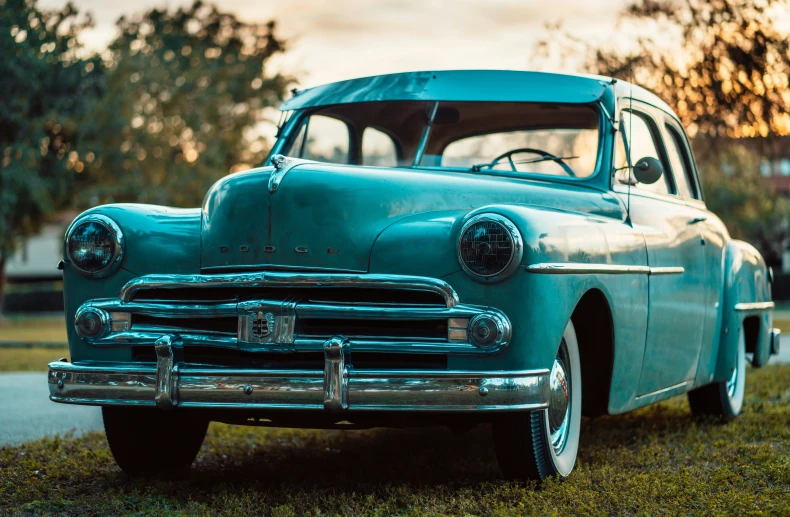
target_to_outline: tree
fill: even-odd
[[[48,216],[68,203],[77,177],[85,168],[85,153],[80,148],[91,123],[85,121],[85,116],[103,92],[103,69],[101,61],[94,57],[80,58],[78,37],[81,31],[91,25],[90,17],[82,17],[70,3],[59,11],[39,10],[34,0],[0,0],[0,90],[2,94],[0,105],[0,301],[3,293],[5,263],[23,238],[37,231]]]
[[[564,58],[581,55],[586,70],[627,80],[632,69],[635,82],[653,91],[673,108],[691,136],[702,174],[708,207],[721,215],[733,235],[754,242],[769,260],[779,260],[776,246],[785,232],[783,221],[790,213],[787,202],[777,199],[771,185],[758,174],[758,155],[773,147],[772,138],[790,135],[790,90],[787,83],[790,70],[790,37],[776,22],[778,14],[790,11],[790,0],[634,0],[623,9],[618,26],[629,34],[639,34],[631,46],[579,39],[561,32],[561,26],[551,27],[552,36],[539,44],[538,57],[547,58],[557,53]]]
[[[776,23],[777,14],[790,10],[790,0],[635,0],[624,8],[619,23],[630,27],[630,32],[640,34],[632,48],[598,42],[583,41],[566,34],[558,43],[543,41],[540,46],[542,57],[558,44],[562,55],[577,54],[584,55],[584,67],[593,72],[628,79],[631,67],[637,82],[654,92],[672,106],[692,137],[698,133],[721,137],[746,137],[778,135],[790,135],[790,95],[788,91],[788,75],[790,71],[790,38]]]
[[[790,238],[787,217],[790,212],[790,200],[776,195],[772,186],[760,173],[761,154],[758,147],[754,148],[741,144],[724,146],[706,145],[702,140],[706,137],[697,137],[695,145],[703,151],[698,153],[697,159],[702,175],[703,189],[707,205],[712,208],[723,221],[734,238],[748,240],[758,248],[768,263],[777,264],[781,262],[782,251]]]
[[[95,118],[100,129],[96,135],[96,166],[90,171],[96,185],[82,194],[81,202],[91,204],[110,202],[143,202],[181,206],[198,206],[212,183],[225,174],[261,163],[268,149],[265,140],[255,133],[256,126],[265,119],[263,109],[279,104],[291,79],[282,75],[264,73],[270,58],[284,50],[283,42],[275,36],[275,23],[258,24],[242,22],[233,15],[199,2],[189,8],[173,11],[153,9],[138,17],[119,19],[120,34],[109,46],[105,59],[108,70],[108,87],[111,92],[97,108]]]

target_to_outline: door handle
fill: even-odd
[[[687,223],[690,225],[694,225],[707,220],[707,218],[705,217],[697,217],[693,219],[692,219]]]

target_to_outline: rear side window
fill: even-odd
[[[617,139],[615,154],[615,166],[617,170],[615,174],[615,179],[618,183],[627,184],[629,180],[629,163],[626,150],[630,148],[631,163],[634,164],[643,158],[650,157],[655,158],[661,161],[654,133],[650,128],[648,120],[642,114],[622,111],[621,138]],[[664,194],[670,194],[666,173],[655,183],[651,184],[636,183],[632,176],[632,184],[638,189]]]
[[[669,159],[677,186],[678,194],[683,197],[692,199],[697,198],[694,179],[689,157],[686,151],[686,148],[677,129],[670,125],[666,125],[668,136],[666,140],[666,146]]]
[[[397,149],[395,143],[391,137],[385,133],[372,127],[367,127],[362,134],[362,161],[363,165],[386,167],[394,167],[398,165],[397,161]]]

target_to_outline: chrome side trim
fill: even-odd
[[[548,370],[506,371],[396,370],[354,370],[347,365],[347,411],[445,411],[449,412],[529,410],[547,408],[549,394]],[[325,372],[308,370],[260,370],[193,367],[183,363],[174,377],[175,388],[173,392],[180,408],[286,409],[325,412]],[[49,364],[48,382],[51,400],[64,403],[96,405],[138,405],[155,406],[157,366],[152,363],[89,363],[79,364],[57,361]]]
[[[348,339],[342,336],[334,336],[325,342],[323,346],[325,359],[324,382],[324,409],[331,411],[338,411],[348,409],[348,388],[349,370],[346,364],[346,357],[348,353],[349,345]]]
[[[667,393],[673,391],[678,390],[686,386],[692,382],[690,381],[685,381],[672,386],[671,386],[651,392],[645,393],[641,395],[636,396],[635,399],[638,400],[642,398],[655,396]]]
[[[651,276],[658,275],[662,275],[683,274],[686,270],[682,267],[649,267],[649,273]]]
[[[539,263],[526,266],[526,271],[530,273],[545,274],[650,274],[650,269],[648,266],[628,265],[593,264],[578,263]]]
[[[162,289],[226,287],[335,287],[412,290],[433,292],[443,297],[448,308],[459,304],[459,297],[453,288],[447,283],[438,279],[417,276],[362,274],[338,274],[334,273],[316,274],[277,272],[258,272],[220,275],[149,275],[136,278],[124,285],[119,294],[120,302],[130,302],[136,293],[145,289]]]
[[[526,271],[530,273],[547,274],[638,274],[659,275],[682,274],[686,271],[683,267],[654,267],[631,265],[594,264],[578,263],[539,263],[525,266]]]
[[[735,304],[734,309],[736,311],[742,312],[745,311],[754,311],[774,309],[775,304],[772,300],[768,302],[744,302]]]

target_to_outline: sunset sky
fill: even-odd
[[[347,78],[408,70],[467,68],[535,69],[531,59],[536,40],[546,35],[544,24],[562,21],[564,28],[581,37],[604,38],[614,33],[617,13],[625,0],[570,0],[550,2],[533,0],[247,0],[223,0],[215,2],[223,9],[235,12],[242,20],[263,22],[273,19],[279,22],[279,34],[290,42],[290,50],[272,66],[299,77],[302,88]],[[115,20],[121,16],[135,13],[157,6],[175,7],[192,4],[191,0],[180,1],[144,0],[125,2],[114,0],[73,0],[78,8],[93,14],[97,26],[84,36],[84,43],[90,48],[101,49],[115,36]],[[39,0],[40,7],[61,7],[64,0]],[[563,67],[543,64],[542,69],[574,71],[572,65]]]

